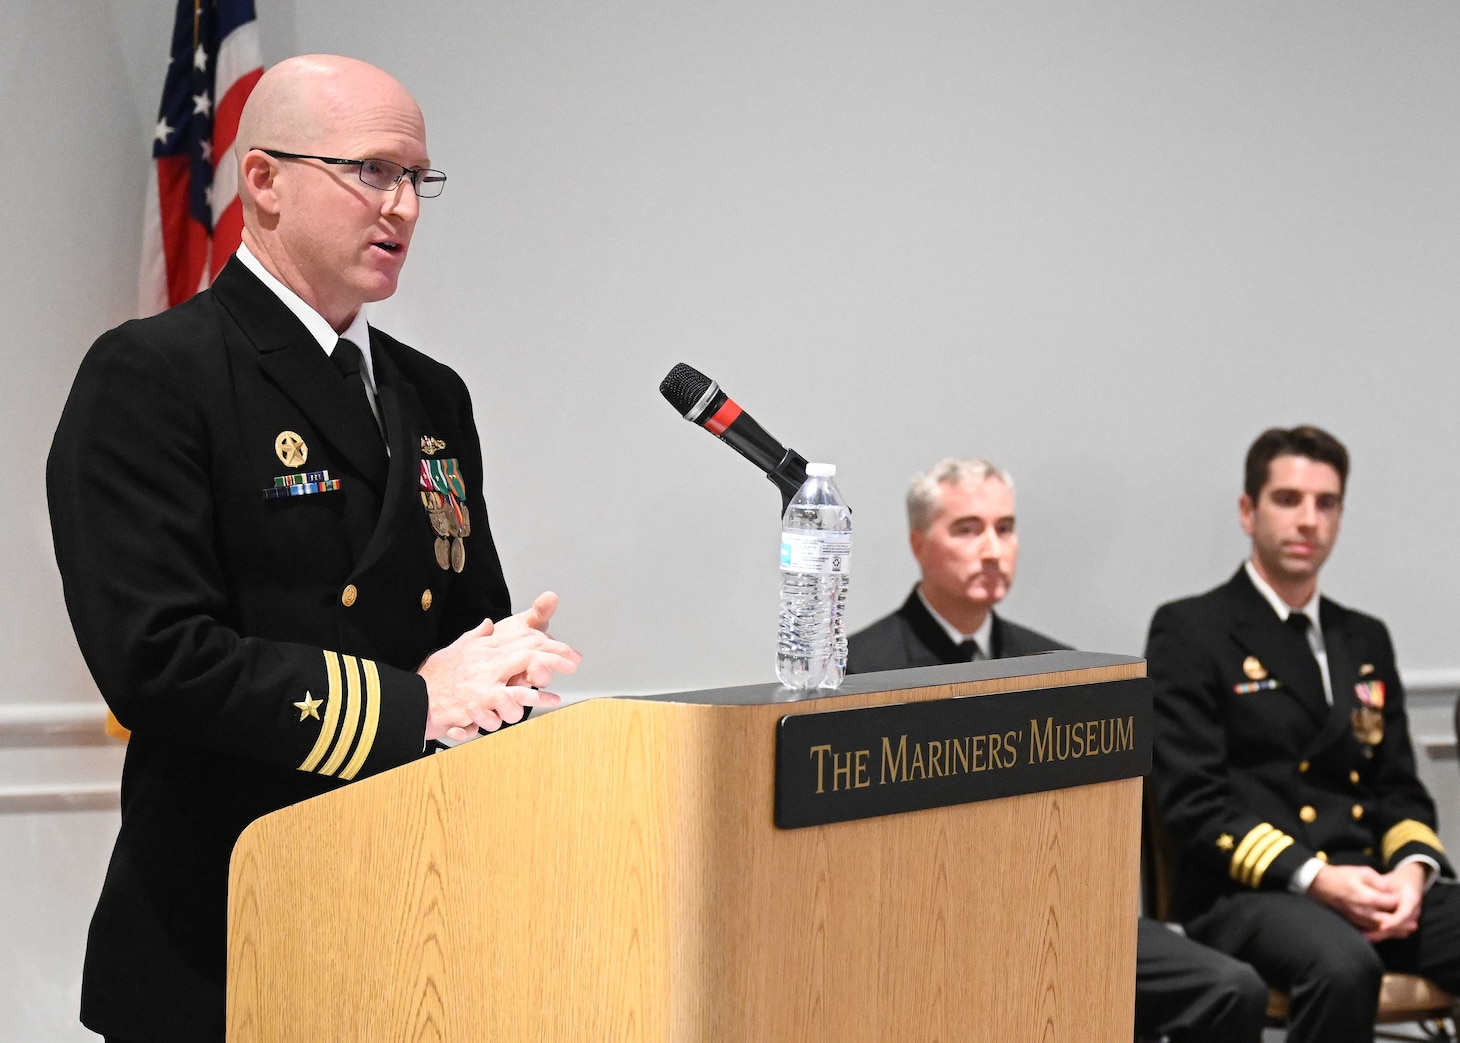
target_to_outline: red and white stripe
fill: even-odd
[[[255,20],[240,26],[221,41],[216,60],[212,153],[214,170],[212,186],[213,236],[190,216],[188,204],[189,170],[185,156],[152,162],[145,206],[138,304],[139,316],[155,314],[177,304],[209,285],[239,245],[242,227],[236,160],[232,152],[243,104],[264,70]]]

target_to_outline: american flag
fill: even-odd
[[[170,60],[153,141],[153,165],[146,204],[138,309],[144,317],[178,304],[209,284],[239,244],[242,222],[235,163],[231,152],[243,104],[263,71],[253,0],[178,0]]]

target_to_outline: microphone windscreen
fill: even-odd
[[[661,382],[659,389],[664,398],[678,411],[681,416],[686,416],[710,387],[713,381],[694,368],[684,363],[679,363],[674,366]]]

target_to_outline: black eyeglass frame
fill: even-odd
[[[358,167],[357,175],[363,184],[380,191],[393,191],[403,178],[408,178],[417,197],[422,199],[438,197],[444,189],[447,178],[444,172],[433,168],[417,167],[406,167],[392,161],[377,158],[351,159],[302,154],[280,150],[259,147],[255,149],[274,158],[316,160],[327,164],[346,166],[353,165]],[[376,164],[402,171],[391,179],[389,185],[378,185],[365,179],[365,164]],[[423,183],[429,191],[422,192]]]

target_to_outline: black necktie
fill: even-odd
[[[1317,691],[1323,695],[1325,703],[1332,706],[1332,696],[1330,687],[1323,679],[1324,665],[1320,663],[1317,653],[1314,648],[1310,632],[1314,622],[1306,614],[1292,610],[1284,623],[1299,637],[1305,650],[1311,659],[1311,663],[1314,668],[1314,679],[1318,685]],[[1325,644],[1325,656],[1331,654]]]
[[[331,361],[342,376],[349,392],[356,411],[363,410],[363,416],[369,420],[371,426],[381,437],[384,446],[384,435],[379,421],[372,408],[368,389],[365,384],[362,369],[362,354],[360,348],[351,340],[340,338],[330,357]]]
[[[980,653],[980,649],[977,641],[971,638],[965,638],[958,646],[959,654],[962,662],[972,662],[978,660]]]

